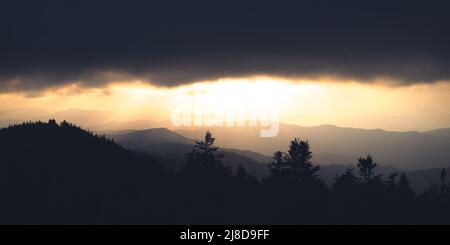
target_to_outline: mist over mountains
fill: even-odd
[[[450,1],[276,1],[75,1],[21,1],[5,0],[0,7],[0,135],[0,224],[132,224],[177,225],[184,231],[167,234],[157,227],[156,231],[166,241],[185,241],[272,242],[281,237],[271,225],[450,224],[450,13]],[[232,225],[231,229],[197,229],[189,225],[225,225]],[[304,240],[295,229],[281,229],[285,232]],[[254,229],[238,227],[243,225],[259,225]],[[381,237],[373,231],[370,237]],[[348,239],[351,233],[341,232]]]
[[[273,173],[269,166],[270,157],[251,151],[236,149],[220,148],[219,154],[223,154],[222,161],[224,169],[230,168],[230,172],[225,179],[218,179],[214,172],[194,172],[200,179],[187,177],[186,167],[187,155],[196,154],[194,145],[203,144],[164,128],[119,131],[112,135],[102,136],[91,133],[65,121],[58,123],[53,119],[46,123],[38,122],[27,123],[0,129],[0,152],[2,156],[0,167],[0,191],[5,198],[0,205],[1,223],[100,223],[156,223],[197,222],[218,222],[242,220],[253,222],[260,220],[282,222],[337,222],[339,213],[344,212],[333,207],[329,210],[322,210],[327,207],[315,207],[324,212],[320,214],[321,218],[311,217],[306,219],[293,218],[270,211],[267,216],[260,216],[273,201],[273,197],[280,194],[273,186]],[[429,211],[434,215],[434,209],[424,210],[420,207],[435,204],[423,203],[422,198],[428,198],[427,190],[438,183],[443,170],[435,168],[415,171],[405,171],[414,193],[422,193],[409,210],[417,208],[422,211],[416,218],[426,223]],[[348,165],[320,165],[320,173],[316,178],[324,183],[325,192],[336,190],[336,180],[344,178],[349,168],[355,168],[356,164]],[[392,174],[405,172],[401,169],[379,165],[374,176],[382,175],[380,188],[390,188]],[[391,205],[385,197],[371,197],[387,207],[379,210],[384,216],[377,215],[363,222],[381,222],[373,220],[390,220],[387,209]],[[205,196],[198,194],[194,198],[186,191],[196,190],[202,186],[210,193]],[[226,199],[229,195],[238,195],[246,201],[236,202],[234,198]],[[335,203],[340,200],[322,193],[319,198],[331,198]],[[232,215],[223,215],[229,207],[233,204]],[[314,205],[326,202],[313,199]],[[203,205],[205,201],[214,203],[214,206]],[[203,217],[189,215],[194,214],[207,215]],[[233,213],[239,210],[246,210],[241,213]],[[353,220],[344,220],[350,224]],[[218,215],[212,217],[208,213]]]
[[[140,152],[149,153],[165,166],[169,170],[177,171],[182,168],[182,164],[185,154],[191,152],[194,144],[195,140],[183,136],[175,132],[165,128],[154,128],[154,129],[127,131],[121,131],[106,135],[108,137],[113,138],[116,142],[126,148]],[[239,165],[244,167],[249,173],[253,174],[259,179],[263,179],[269,175],[268,164],[273,161],[272,156],[261,154],[253,151],[222,147],[221,150],[225,155],[223,159],[224,165],[231,166],[234,172]],[[386,165],[378,160],[378,156],[374,154],[375,160],[380,164],[376,173],[386,175],[396,172],[405,172],[410,179],[412,188],[418,192],[422,192],[427,186],[436,181],[439,174],[440,168],[426,168],[414,170]],[[329,154],[314,154],[313,161],[318,162],[321,167],[320,175],[326,183],[331,184],[337,176],[345,172],[347,168],[352,167],[360,156],[352,158],[348,156],[348,161],[344,161],[340,164],[334,163],[339,159],[337,155]],[[217,137],[217,142],[223,142],[221,138]]]
[[[346,165],[354,163],[357,158],[370,154],[375,156],[377,161],[380,165],[407,170],[415,170],[446,167],[450,165],[450,128],[439,129],[423,132],[392,132],[379,129],[366,129],[344,128],[331,125],[326,125],[311,127],[305,127],[296,125],[280,124],[280,133],[274,138],[259,138],[260,127],[182,127],[176,128],[171,125],[170,121],[151,120],[122,121],[116,119],[109,111],[96,111],[77,109],[72,109],[55,113],[50,113],[36,109],[18,109],[14,110],[0,111],[0,124],[4,127],[10,124],[32,120],[40,120],[45,121],[49,118],[54,118],[59,121],[66,120],[76,124],[100,134],[114,135],[126,146],[133,148],[141,148],[158,143],[170,143],[193,144],[194,140],[202,137],[205,131],[210,130],[217,138],[217,144],[222,147],[232,149],[244,150],[256,153],[271,159],[273,153],[278,150],[287,150],[287,142],[296,137],[309,141],[314,151],[314,162],[321,165],[328,164]],[[171,130],[163,137],[175,137],[167,139],[163,139],[159,142],[157,133],[146,137],[145,131],[134,132],[134,130],[143,130],[163,127]],[[254,157],[249,157],[262,162],[263,158]],[[128,144],[123,137],[130,137]],[[124,133],[132,133],[129,135],[119,135]],[[136,140],[142,141],[133,145]],[[150,138],[156,142],[150,142]],[[25,120],[26,116],[31,119]]]
[[[230,127],[214,127],[209,129],[218,137],[217,144],[222,146],[250,150],[267,155],[277,150],[286,150],[288,140],[297,137],[309,141],[315,153],[315,162],[321,164],[347,164],[355,161],[358,157],[370,154],[376,156],[380,164],[409,170],[428,168],[444,167],[449,165],[450,153],[450,138],[415,132],[390,132],[382,130],[372,130],[348,128],[344,128],[328,125],[313,127],[305,127],[294,125],[281,124],[279,134],[272,138],[259,138],[257,129]],[[206,128],[201,129],[177,130],[182,135],[192,138],[199,138]]]

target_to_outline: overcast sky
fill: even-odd
[[[369,82],[384,76],[399,84],[426,83],[450,80],[450,3],[446,1],[317,1],[163,1],[17,1],[2,1],[0,17],[2,36],[0,42],[0,90],[14,91],[42,89],[76,81],[86,86],[99,86],[113,79],[140,79],[160,85],[169,86],[210,79],[256,75],[266,75],[286,77],[311,77],[329,75]]]

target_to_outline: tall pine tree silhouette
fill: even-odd
[[[216,179],[219,178],[227,177],[231,175],[231,171],[229,167],[225,167],[222,163],[222,158],[225,156],[218,150],[219,148],[214,145],[215,139],[208,130],[205,135],[204,140],[200,141],[196,141],[195,145],[192,152],[186,154],[185,157],[183,173],[188,175],[193,176],[200,178]]]
[[[353,168],[347,168],[344,174],[341,175],[337,177],[333,185],[333,190],[337,193],[346,196],[355,195],[356,191],[356,188],[359,183],[359,178],[355,176],[353,172]]]
[[[361,177],[361,181],[363,184],[380,183],[381,183],[381,175],[375,175],[375,168],[377,167],[377,163],[374,162],[372,156],[368,154],[366,158],[359,158],[358,161],[357,166],[359,170],[359,174]]]
[[[446,179],[447,177],[447,172],[445,168],[442,168],[440,174],[439,182],[437,183],[432,184],[428,189],[425,194],[427,194],[436,199],[437,198],[442,198],[446,196],[447,196],[448,199],[450,195],[450,184],[448,184]]]
[[[318,175],[320,168],[319,166],[314,166],[311,160],[312,158],[312,153],[310,149],[310,145],[308,141],[303,141],[297,138],[290,142],[289,149],[288,153],[280,152],[281,151],[275,152],[273,158],[274,160],[269,166],[271,173],[271,179],[275,181],[291,182],[295,183],[308,184],[323,184]]]
[[[397,185],[397,192],[400,198],[401,198],[408,201],[415,197],[415,194],[411,187],[408,179],[405,173],[403,173],[400,175],[400,179]]]

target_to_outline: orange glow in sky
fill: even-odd
[[[323,79],[319,81],[305,80],[292,80],[270,77],[252,77],[248,78],[226,78],[215,81],[208,81],[171,88],[156,87],[141,81],[130,81],[110,84],[104,87],[96,88],[79,87],[75,84],[51,90],[32,96],[16,93],[0,94],[0,111],[22,108],[34,108],[50,113],[75,108],[110,112],[114,120],[122,121],[145,120],[169,120],[173,106],[173,96],[196,94],[201,97],[200,106],[207,106],[225,111],[239,111],[244,109],[243,103],[247,101],[256,106],[266,107],[268,103],[276,103],[280,110],[279,118],[280,122],[310,126],[325,124],[333,124],[339,126],[361,128],[378,128],[401,131],[416,130],[425,130],[450,126],[450,82],[401,86],[352,82],[339,82]]]

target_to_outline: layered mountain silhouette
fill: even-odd
[[[94,134],[65,121],[58,123],[53,119],[46,122],[31,122],[0,129],[0,223],[9,224],[128,224],[133,223],[182,224],[297,223],[446,223],[450,215],[448,211],[450,186],[445,169],[433,169],[400,174],[401,170],[390,168],[380,169],[371,156],[361,157],[352,166],[332,165],[319,167],[312,162],[313,156],[309,143],[298,139],[290,140],[289,151],[275,153],[271,163],[262,163],[239,154],[265,159],[266,157],[253,152],[219,148],[215,146],[215,139],[209,131],[192,145],[193,140],[163,128],[149,130],[125,132],[114,136],[119,142],[123,141],[130,149],[125,148],[107,137]],[[418,197],[411,188],[409,177],[431,180]],[[270,172],[257,180],[254,176],[258,170]],[[175,163],[178,171],[166,171],[167,166]],[[324,181],[322,176],[330,176],[334,174],[333,181]],[[140,150],[137,142],[143,142]]]
[[[162,165],[171,170],[178,171],[181,167],[186,153],[191,152],[196,140],[187,138],[177,133],[164,128],[153,128],[155,129],[139,130],[129,132],[108,134],[107,136],[112,138],[119,144],[131,150],[148,153],[160,162],[165,163]],[[233,171],[236,171],[238,166],[240,165],[260,179],[270,173],[267,165],[273,158],[249,151],[243,151],[236,149],[228,149],[224,148],[220,150],[225,155],[223,159],[224,165],[231,166]]]
[[[196,140],[185,137],[178,133],[165,128],[152,128],[154,129],[125,131],[114,131],[107,135],[107,137],[113,138],[117,143],[131,150],[148,153],[169,170],[178,171],[182,166],[185,154],[191,152],[194,144]],[[269,170],[266,166],[273,160],[272,156],[264,155],[256,152],[222,147],[221,150],[224,154],[223,163],[227,166],[231,166],[234,172],[240,164],[248,172],[253,174],[259,179],[269,176]],[[413,189],[419,193],[424,191],[426,187],[438,180],[440,168],[436,168],[413,170],[408,171],[402,168],[394,167],[386,165],[381,161],[378,167],[378,173],[386,175],[396,172],[405,172],[409,178]],[[344,164],[331,164],[340,157],[330,154],[314,154],[314,159],[319,158],[321,169],[320,175],[327,184],[331,185],[335,180],[336,176],[344,173],[346,169],[350,167],[349,163],[353,163],[358,159],[348,157]]]
[[[337,127],[332,125],[325,125],[313,127],[304,127],[296,125],[280,124],[280,130],[278,136],[271,138],[259,138],[260,129],[255,127],[188,127],[174,128],[168,120],[159,122],[144,120],[125,122],[118,120],[108,111],[102,111],[84,110],[75,108],[51,114],[41,110],[26,108],[0,111],[0,127],[28,120],[48,120],[48,118],[54,118],[60,121],[66,120],[99,133],[109,135],[153,128],[163,127],[180,134],[189,139],[200,139],[206,130],[211,130],[217,137],[217,144],[228,149],[246,150],[271,157],[274,151],[287,149],[286,142],[295,137],[301,137],[309,140],[315,150],[314,155],[315,162],[319,164],[339,164],[344,165],[352,163],[360,156],[370,153],[376,156],[383,165],[408,170],[415,170],[446,167],[450,164],[450,129],[446,128],[422,132],[393,132],[382,130],[373,130]],[[169,142],[186,144],[186,142]],[[241,151],[239,155],[245,155]],[[250,157],[258,161],[262,160]]]
[[[314,149],[315,162],[322,164],[347,164],[351,163],[360,156],[370,153],[377,156],[379,162],[386,166],[390,166],[408,170],[414,170],[446,167],[450,165],[450,137],[444,137],[448,130],[444,129],[426,133],[412,132],[392,132],[381,130],[371,130],[348,128],[342,128],[330,125],[326,125],[314,127],[304,127],[295,125],[281,124],[279,134],[272,138],[259,138],[259,128],[243,127],[216,127],[208,128],[217,138],[217,144],[227,148],[235,148],[253,151],[266,155],[270,155],[277,150],[286,150],[286,143],[293,137],[301,137],[308,140]],[[176,131],[184,136],[195,139],[200,137],[207,128],[190,127],[192,128],[182,128]]]
[[[108,135],[121,144],[126,147],[131,148],[143,149],[144,148],[149,147],[155,144],[166,143],[193,144],[195,143],[195,140],[185,137],[177,133],[171,131],[165,128],[155,128],[151,129],[143,130],[138,130],[130,132],[114,134],[110,134]]]
[[[441,128],[443,129],[439,129],[423,132],[426,134],[432,136],[446,138],[450,138],[450,128]]]

